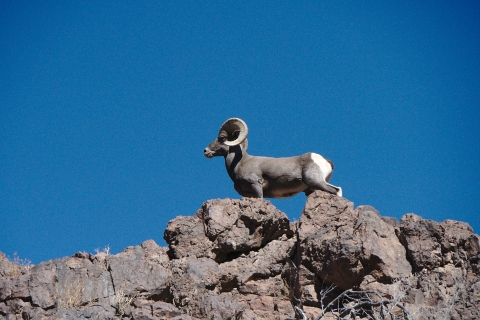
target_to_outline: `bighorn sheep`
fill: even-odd
[[[267,198],[284,198],[293,196],[303,191],[307,196],[315,190],[322,190],[342,197],[342,189],[328,183],[334,167],[332,162],[315,153],[306,153],[300,156],[281,158],[260,157],[248,155],[246,151],[248,146],[247,138],[248,128],[245,122],[238,118],[231,118],[224,122],[220,129],[218,136],[204,151],[204,155],[208,158],[224,155],[227,172],[234,183],[235,190],[244,197]]]

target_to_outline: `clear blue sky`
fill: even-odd
[[[241,117],[249,125],[249,154],[270,156],[290,156],[312,151],[333,160],[336,167],[331,182],[343,188],[343,195],[357,205],[373,205],[382,215],[398,217],[411,212],[436,221],[452,219],[468,222],[479,233],[480,165],[480,1],[361,1],[255,2],[225,1],[212,2],[152,1],[2,1],[0,1],[0,250],[12,258],[14,252],[36,263],[110,245],[113,254],[151,238],[164,246],[163,233],[168,221],[179,215],[193,215],[204,201],[215,198],[239,198],[226,172],[222,158],[206,159],[202,150],[215,138],[221,123],[229,117]],[[271,201],[292,219],[298,219],[306,198],[302,193],[294,198]]]

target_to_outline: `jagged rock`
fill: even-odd
[[[22,271],[21,267],[17,265],[16,265],[7,259],[7,258],[4,254],[0,252],[0,277],[4,277],[17,276],[21,275]]]
[[[288,289],[280,276],[285,265],[287,253],[296,241],[291,238],[293,234],[287,217],[269,202],[262,199],[246,199],[239,200],[212,200],[205,202],[200,210],[192,217],[178,217],[169,223],[165,232],[165,238],[171,249],[173,278],[177,279],[172,283],[171,291],[174,304],[184,311],[195,317],[202,318],[226,319],[230,317],[245,319],[257,318],[274,319],[282,315],[286,317],[292,312],[291,306],[286,310],[285,305],[289,306]],[[273,296],[282,291],[282,298],[276,298],[276,303],[266,307],[260,302]],[[191,248],[193,243],[197,248]]]
[[[411,272],[411,267],[406,258],[405,250],[396,235],[394,227],[384,221],[376,210],[369,206],[361,206],[354,210],[352,203],[344,198],[318,191],[309,196],[304,210],[300,219],[298,231],[301,245],[302,264],[326,283],[334,284],[341,289],[346,289],[359,286],[365,276],[371,274],[377,281],[386,282],[396,278],[408,276]]]
[[[399,238],[406,248],[409,261],[411,262],[414,273],[407,277],[397,279],[391,283],[379,283],[372,277],[366,277],[360,286],[361,290],[374,290],[388,297],[395,297],[404,296],[403,301],[409,310],[423,319],[480,319],[480,275],[478,271],[479,245],[479,236],[474,234],[470,226],[465,223],[449,220],[440,223],[429,220],[425,220],[415,214],[406,214],[396,226],[396,232]]]
[[[239,257],[235,260],[242,260],[237,263],[232,261],[219,264],[212,259],[188,257],[173,260],[172,265],[175,281],[171,289],[174,303],[181,309],[195,317],[202,318],[226,319],[231,317],[242,319],[252,319],[246,316],[251,313],[258,314],[263,314],[267,307],[262,306],[261,310],[252,309],[252,304],[256,305],[259,299],[267,299],[261,297],[272,297],[280,293],[283,298],[276,298],[282,306],[289,305],[288,296],[284,296],[287,289],[279,274],[281,270],[275,273],[276,267],[270,267],[265,270],[257,269],[265,262],[262,254],[252,253],[248,256]],[[284,308],[275,310],[272,303],[268,308],[271,319],[278,318],[280,312],[285,312]],[[243,271],[238,267],[247,267],[248,271]],[[292,312],[290,307],[285,316]],[[256,266],[255,261],[261,261]]]
[[[402,218],[400,227],[401,237],[404,242],[407,249],[408,256],[412,263],[414,272],[419,272],[425,268],[431,270],[437,267],[441,267],[450,263],[458,266],[458,264],[467,263],[466,267],[471,268],[478,273],[480,269],[480,236],[473,234],[473,229],[466,223],[450,220],[439,223],[429,220],[425,220],[418,216],[413,214],[407,214]]]
[[[161,248],[152,240],[147,240],[140,246],[126,248],[123,252],[117,255],[106,257],[105,263],[117,291],[121,290],[126,295],[132,296],[145,295],[155,300],[162,299],[167,299],[172,275],[170,269],[170,261],[167,254],[167,248]]]
[[[269,242],[276,239],[285,234],[291,234],[288,217],[269,202],[262,199],[245,198],[240,200],[215,200],[207,201],[202,208],[203,210],[203,219],[205,226],[205,234],[210,240],[214,242],[214,250],[228,253],[233,252],[245,252],[262,247]]]
[[[58,317],[68,319],[85,319],[95,315],[102,319],[113,318],[118,314],[118,306],[121,300],[132,296],[144,294],[152,299],[160,299],[167,295],[171,278],[171,274],[169,270],[169,259],[166,253],[167,249],[158,247],[153,241],[146,241],[140,246],[130,247],[120,254],[113,256],[103,253],[92,255],[79,253],[70,258],[64,258],[42,263],[32,268],[29,273],[15,278],[8,278],[0,279],[0,302],[5,303],[5,308],[0,307],[0,314],[18,314],[20,310],[31,317],[35,315],[42,316]],[[18,300],[28,303],[19,305]]]
[[[233,277],[237,283],[242,284],[247,283],[250,281],[260,279],[266,279],[281,274],[282,270],[283,270],[287,253],[294,244],[296,240],[292,239],[288,240],[286,237],[280,240],[275,240],[271,242],[264,247],[257,251],[252,251],[247,255],[244,254],[233,260],[221,264],[220,268],[222,276],[229,277]]]
[[[373,290],[386,299],[398,299],[418,319],[480,319],[480,239],[467,224],[449,220],[439,223],[408,214],[399,222],[393,218],[381,217],[375,209],[369,206],[354,207],[347,199],[319,191],[310,194],[299,222],[291,224],[285,215],[264,199],[208,200],[193,216],[176,218],[170,221],[164,235],[169,247],[161,248],[152,239],[112,256],[105,251],[98,254],[78,253],[73,256],[45,262],[30,268],[18,267],[0,254],[0,319],[233,319],[293,319],[295,315],[292,303],[303,308],[308,320],[317,317],[325,305],[345,289]],[[337,319],[331,313],[321,319]],[[299,297],[304,307],[293,296]]]
[[[201,209],[192,217],[177,217],[168,224],[164,237],[171,249],[173,257],[178,259],[187,256],[205,257],[212,258],[219,262],[228,259],[227,255],[231,253],[246,252],[257,249],[285,234],[292,237],[288,217],[269,202],[262,199],[245,198],[240,200],[226,199],[210,200],[204,203]]]
[[[169,245],[170,253],[173,258],[178,259],[185,257],[192,256],[199,258],[203,257],[212,258],[216,257],[212,250],[213,244],[205,235],[203,222],[201,219],[201,210],[199,210],[193,217],[178,216],[169,222],[164,233],[164,238]]]
[[[147,320],[163,319],[178,320],[191,320],[195,319],[187,315],[186,315],[177,308],[171,304],[160,301],[152,302],[151,300],[141,299],[136,298],[132,302],[132,306],[130,306],[126,309],[124,315],[129,318]]]
[[[416,277],[410,280],[410,288],[407,292],[406,302],[423,312],[430,314],[432,318],[473,319],[480,319],[480,280],[479,266],[480,252],[480,237],[473,233],[472,227],[465,223],[451,220],[447,220],[440,223],[422,218],[413,214],[407,214],[402,219],[397,233],[407,249],[408,256],[416,273]]]
[[[107,307],[103,305],[96,305],[94,306],[88,306],[81,308],[73,308],[63,309],[59,310],[56,314],[49,317],[49,318],[60,319],[116,319],[116,314],[114,309],[110,307]]]

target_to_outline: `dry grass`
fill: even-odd
[[[23,259],[18,256],[17,252],[14,252],[13,258],[11,258],[7,257],[7,258],[14,266],[14,268],[4,275],[7,277],[17,277],[21,275],[25,272],[28,272],[33,266],[33,265],[30,260],[26,259]]]
[[[99,248],[95,249],[95,256],[98,261],[102,264],[103,264],[104,269],[108,271],[109,267],[108,266],[108,258],[110,255],[110,249],[109,245],[106,245],[101,251]]]
[[[23,258],[25,259],[20,258],[17,253],[18,252],[14,252],[14,256],[12,260],[10,261],[14,264],[20,267],[22,267],[28,270],[30,270],[33,266],[33,265],[30,260]]]
[[[110,255],[110,248],[108,244],[107,246],[105,246],[101,251],[100,248],[96,248],[95,251],[96,255],[106,255],[106,256]]]
[[[123,316],[125,311],[125,308],[131,305],[132,302],[135,298],[135,296],[130,296],[125,294],[123,290],[119,289],[115,294],[114,299],[114,306],[116,310],[116,312],[118,316]]]
[[[57,303],[57,307],[64,309],[75,307],[79,307],[82,305],[83,295],[85,288],[86,284],[84,280],[80,279],[75,280],[56,284],[54,297]]]

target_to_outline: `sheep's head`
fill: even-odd
[[[230,147],[240,145],[238,144],[245,143],[244,150],[246,150],[246,139],[248,132],[248,128],[245,122],[238,118],[230,118],[221,125],[217,138],[204,149],[204,154],[207,158],[211,158],[217,156],[223,156],[227,155]]]

